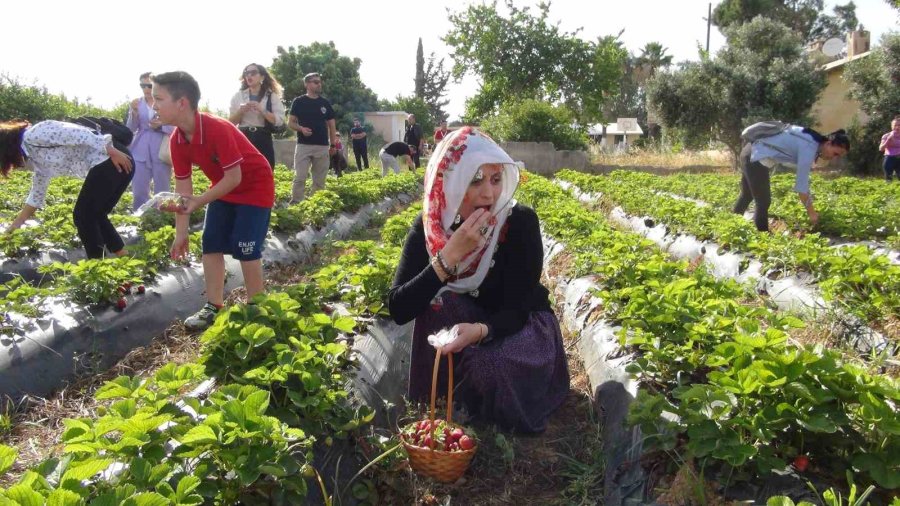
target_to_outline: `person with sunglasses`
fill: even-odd
[[[274,130],[284,126],[285,109],[282,99],[282,88],[279,82],[262,65],[251,63],[246,66],[242,72],[240,89],[232,98],[229,118],[260,152],[274,170],[275,160],[273,137]]]
[[[168,141],[173,128],[160,122],[153,108],[152,85],[151,81],[152,73],[146,72],[140,75],[140,84],[143,94],[141,98],[132,100],[125,123],[135,134],[130,148],[135,164],[132,183],[133,209],[137,210],[143,204],[149,200],[151,193],[151,181],[154,193],[170,191],[171,166],[159,156],[161,143]]]
[[[294,161],[295,176],[293,182],[290,204],[296,204],[305,199],[305,184],[311,168],[312,176],[312,186],[311,193],[324,189],[330,157],[334,153],[337,142],[337,135],[335,113],[329,100],[322,96],[322,75],[316,72],[304,75],[304,82],[307,94],[294,98],[289,113],[288,128],[297,132],[297,144],[295,148]]]

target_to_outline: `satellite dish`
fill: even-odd
[[[842,39],[836,38],[830,38],[824,42],[822,47],[822,51],[826,56],[833,57],[838,56],[842,52],[844,48],[844,43]]]

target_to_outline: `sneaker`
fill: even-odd
[[[195,331],[204,330],[212,325],[220,309],[211,303],[207,302],[198,312],[190,316],[184,320],[184,325],[188,330]]]

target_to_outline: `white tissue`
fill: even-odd
[[[442,347],[454,341],[458,336],[458,327],[454,325],[454,326],[448,329],[444,329],[436,333],[431,335],[427,338],[430,345],[436,348]]]

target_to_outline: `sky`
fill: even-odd
[[[138,76],[145,71],[187,70],[200,82],[202,102],[214,110],[226,110],[239,85],[238,77],[244,66],[252,62],[269,65],[276,55],[276,47],[302,46],[317,41],[333,41],[341,55],[361,59],[361,80],[382,99],[412,94],[417,43],[421,36],[426,58],[432,52],[450,68],[449,48],[439,39],[451,29],[446,10],[459,12],[474,2],[437,0],[394,0],[387,2],[348,0],[335,4],[305,0],[269,0],[265,2],[134,0],[29,0],[4,2],[4,42],[0,48],[0,73],[33,84],[108,108],[141,95]],[[697,44],[705,44],[708,0],[554,0],[548,17],[567,32],[581,28],[580,37],[591,40],[601,36],[618,34],[627,49],[636,55],[647,42],[661,42],[678,61],[698,59]],[[859,20],[872,34],[873,44],[887,31],[898,30],[898,15],[882,0],[855,0]],[[448,90],[450,120],[462,114],[466,97],[476,94],[478,81],[470,75],[457,83],[451,80]],[[713,25],[709,42],[714,53],[724,45],[724,38]],[[535,5],[534,1],[516,0],[516,6]],[[840,2],[826,0],[827,9]]]

